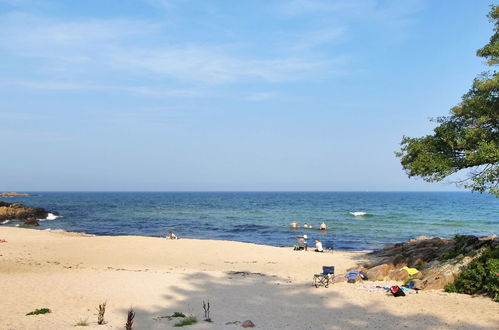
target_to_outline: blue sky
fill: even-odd
[[[463,1],[301,0],[279,1],[111,0],[61,1],[30,0],[0,0],[0,138],[3,142],[0,166],[0,190],[390,190],[454,190],[453,185],[431,184],[407,178],[394,154],[403,135],[418,136],[430,133],[433,127],[428,118],[447,114],[469,88],[473,78],[487,68],[474,52],[488,41],[493,29],[486,17],[491,1]]]

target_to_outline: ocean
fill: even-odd
[[[100,235],[136,235],[160,237],[171,231],[181,238],[227,240],[279,246],[293,246],[296,236],[307,234],[309,245],[316,239],[320,239],[325,247],[340,250],[367,250],[378,249],[389,243],[401,242],[422,235],[448,237],[458,234],[491,235],[499,233],[499,199],[491,195],[462,192],[34,192],[35,196],[2,198],[6,201],[15,202],[59,212],[61,216],[53,220],[40,221],[39,230],[60,230]],[[328,231],[324,233],[318,229],[322,221],[328,225]],[[294,220],[301,227],[294,231],[288,225]],[[311,229],[300,228],[306,223],[311,224]],[[9,222],[4,226],[14,226],[17,222]]]

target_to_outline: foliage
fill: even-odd
[[[466,255],[473,255],[475,251],[468,252],[466,248],[475,244],[479,241],[478,237],[462,235],[456,235],[454,238],[454,245],[452,250],[448,252],[441,255],[439,260],[442,261],[453,259],[461,255],[465,256]]]
[[[174,312],[171,316],[172,318],[185,317],[187,316],[181,312]]]
[[[487,294],[495,300],[499,302],[499,245],[493,248],[489,248],[478,258],[470,263],[462,272],[455,282],[447,285],[444,289],[448,292],[455,292],[469,294],[483,293]]]
[[[75,325],[76,326],[89,326],[89,324],[87,320],[82,320],[78,321]]]
[[[175,327],[181,327],[189,325],[193,325],[193,324],[197,323],[197,319],[196,317],[191,315],[174,324]]]
[[[43,308],[39,309],[36,309],[36,310],[26,314],[27,316],[30,315],[35,315],[51,313],[51,310],[48,308]]]
[[[441,181],[452,174],[465,170],[470,170],[467,178],[459,183],[464,183],[464,187],[475,191],[492,193],[499,197],[499,76],[497,71],[483,73],[475,79],[469,92],[462,97],[462,102],[450,110],[450,115],[433,119],[439,124],[434,130],[434,134],[418,138],[403,137],[400,152],[396,152],[397,157],[401,157],[401,164],[409,177],[420,177],[429,182]],[[486,58],[489,66],[499,65],[499,6],[492,6],[489,15],[490,20],[495,24],[494,33],[487,45],[477,51],[477,55]]]

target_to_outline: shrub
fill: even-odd
[[[191,315],[174,324],[175,327],[181,327],[189,325],[193,325],[193,324],[197,323],[197,319],[196,317]]]
[[[41,309],[36,309],[36,310],[26,314],[27,315],[35,315],[51,313],[51,310],[48,308],[43,308]]]
[[[455,292],[469,294],[474,294],[481,293],[489,295],[494,300],[499,302],[499,245],[494,248],[485,250],[481,256],[472,262],[466,267],[455,281],[454,283],[449,284],[444,288],[448,292]]]

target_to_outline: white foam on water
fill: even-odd
[[[10,222],[10,220],[4,220],[4,221],[0,223],[0,224],[4,225],[2,224],[6,224]]]
[[[52,213],[48,213],[47,217],[45,219],[41,219],[38,221],[51,220],[55,220],[60,217]]]
[[[43,230],[54,232],[66,232],[65,230],[61,229],[55,229],[47,228]]]
[[[366,212],[354,211],[356,212],[348,212],[351,214],[356,217],[361,216],[363,216],[367,214]]]

